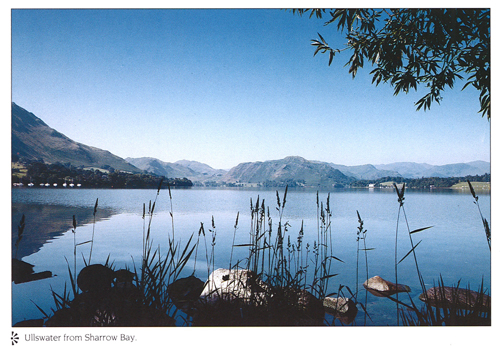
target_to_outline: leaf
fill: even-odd
[[[402,262],[406,257],[412,253],[421,242],[420,240],[404,257],[398,262],[398,264]]]
[[[433,227],[434,226],[430,226],[426,227],[414,230],[409,233],[412,234],[417,233],[422,231]]]
[[[92,242],[92,240],[90,240],[80,243],[76,244],[76,246],[82,245]]]
[[[365,307],[361,302],[359,302],[360,306],[361,306],[365,313],[371,321],[373,321],[370,316]]]
[[[338,258],[334,256],[329,256],[329,257],[334,259],[343,263],[345,263],[345,262]]]
[[[38,306],[34,301],[30,299],[30,300],[38,309],[44,316],[44,317],[48,319],[49,317],[45,312],[45,311]]]
[[[327,45],[326,41],[324,39],[321,35],[321,34],[318,33],[319,38],[320,38],[323,43],[323,44]]]
[[[331,274],[329,275],[323,276],[321,279],[321,280],[328,279],[332,277],[334,277],[338,275],[339,274]]]

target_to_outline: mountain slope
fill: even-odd
[[[12,104],[12,155],[28,161],[33,160],[42,160],[46,163],[53,163],[57,162],[66,163],[68,162],[75,166],[93,167],[100,168],[112,168],[135,173],[141,170],[108,151],[88,146],[74,141],[50,127],[33,114],[13,103]]]

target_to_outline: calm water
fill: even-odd
[[[155,199],[157,190],[19,189],[12,190],[12,245],[17,240],[17,226],[23,213],[26,217],[25,233],[18,250],[17,257],[36,266],[35,271],[51,270],[56,277],[39,281],[12,285],[12,322],[43,317],[33,302],[49,313],[53,305],[51,289],[61,294],[65,284],[69,285],[68,267],[65,258],[73,265],[73,251],[72,216],[77,215],[76,242],[91,240],[94,203],[99,199],[96,217],[92,263],[104,262],[108,255],[118,269],[140,263],[143,223],[142,214],[143,204]],[[469,192],[435,191],[407,191],[404,204],[410,230],[431,226],[428,230],[414,234],[414,242],[422,241],[416,250],[419,266],[427,286],[431,287],[442,276],[446,285],[456,284],[461,279],[461,288],[469,284],[476,290],[484,279],[484,287],[490,288],[490,254],[477,208]],[[356,280],[356,233],[358,225],[356,210],[360,213],[367,231],[367,247],[375,249],[368,252],[368,268],[370,277],[377,275],[394,282],[394,243],[399,204],[394,190],[338,189],[331,192],[332,226],[334,238],[333,253],[345,263],[335,262],[331,273],[339,273],[329,281],[330,292],[336,292],[340,284],[348,286],[355,292]],[[276,208],[276,190],[204,189],[171,190],[176,240],[186,241],[204,222],[205,230],[211,229],[212,215],[216,226],[215,267],[228,267],[236,215],[240,214],[235,244],[248,242],[250,226],[250,200],[264,199],[271,212],[275,226],[279,220]],[[313,244],[317,234],[316,191],[289,190],[283,219],[291,225],[289,235],[295,242],[303,220],[305,229],[304,243]],[[160,191],[152,223],[152,236],[156,245],[165,246],[167,235],[172,232],[168,191]],[[373,321],[367,320],[367,325],[396,325],[395,304],[385,299],[368,295],[367,309]],[[409,256],[398,266],[398,282],[411,286],[413,300],[417,302],[420,288],[416,274],[413,257]],[[186,276],[196,269],[195,275],[204,280],[207,276],[204,248],[200,247],[197,262],[191,261],[186,268]],[[405,222],[399,228],[398,257],[402,258],[411,248]],[[479,194],[479,202],[484,217],[490,221],[490,194]],[[83,265],[82,254],[88,259],[90,243],[78,247],[78,269]],[[361,264],[359,281],[361,296],[357,298],[364,303],[364,292],[361,285],[366,278],[365,267]],[[235,248],[234,258],[243,260],[248,252],[242,248]],[[364,314],[360,311],[355,324],[364,324]],[[320,200],[326,203],[327,192],[319,192]]]

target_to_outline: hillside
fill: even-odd
[[[46,163],[70,163],[75,166],[102,168],[119,170],[136,173],[140,172],[141,170],[108,151],[85,145],[74,141],[50,127],[33,114],[13,103],[12,104],[12,156],[23,161],[38,161],[42,160]]]

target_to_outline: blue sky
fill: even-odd
[[[426,90],[393,96],[393,90],[389,85],[372,86],[369,64],[353,80],[344,64],[350,55],[340,53],[328,67],[328,57],[320,54],[313,58],[314,47],[310,44],[319,31],[330,45],[340,47],[345,42],[333,26],[323,27],[324,21],[277,9],[244,10],[220,9],[194,10],[12,10],[12,101],[38,116],[50,126],[78,142],[107,150],[121,157],[153,157],[169,162],[185,159],[203,162],[215,168],[230,168],[242,162],[280,159],[291,155],[345,165],[378,164],[407,161],[443,164],[490,159],[490,123],[479,114],[478,92],[470,88],[460,92],[460,85],[445,92],[441,105],[433,104],[430,111],[416,111],[414,104]]]

